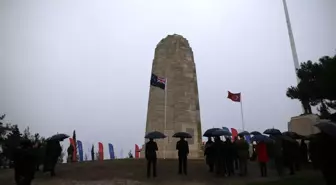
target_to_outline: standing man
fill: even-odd
[[[215,155],[214,149],[212,145],[213,145],[213,140],[212,142],[211,137],[208,137],[208,141],[206,142],[204,152],[204,156],[206,156],[206,163],[209,167],[209,172],[213,172],[214,171]]]
[[[157,158],[156,151],[158,151],[157,143],[152,140],[154,139],[150,138],[148,142],[146,143],[145,150],[145,156],[147,160],[147,176],[149,179],[151,170],[151,164],[153,168],[153,177],[156,177],[156,166]]]
[[[246,176],[247,174],[247,163],[249,156],[249,145],[245,140],[243,135],[240,135],[240,140],[238,140],[236,144],[237,146],[239,160],[239,164],[240,174],[242,176]]]
[[[180,138],[176,145],[176,150],[178,150],[179,167],[179,174],[182,174],[182,166],[183,168],[183,172],[186,176],[187,174],[187,157],[189,153],[189,148],[188,143],[184,138]]]
[[[44,166],[44,172],[50,172],[51,177],[52,176],[55,176],[55,167],[57,163],[58,159],[61,154],[62,150],[62,148],[60,145],[59,141],[55,140],[49,140],[48,142],[47,140],[46,152],[46,156]]]

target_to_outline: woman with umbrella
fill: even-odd
[[[163,133],[156,131],[152,132],[150,132],[145,135],[145,138],[149,139],[145,146],[145,157],[147,160],[147,176],[148,178],[150,177],[151,165],[153,168],[153,177],[156,177],[156,166],[157,158],[156,151],[158,151],[157,143],[153,140],[156,139],[161,139],[166,137]]]
[[[269,157],[267,151],[267,147],[266,143],[270,143],[274,141],[273,140],[266,136],[262,135],[255,135],[252,139],[252,140],[257,142],[256,150],[258,161],[260,165],[261,176],[264,177],[268,176],[267,175],[267,162],[269,161]]]
[[[189,153],[189,147],[188,142],[184,139],[187,138],[192,138],[192,137],[189,133],[183,132],[178,132],[174,134],[173,137],[178,138],[180,138],[176,145],[176,150],[178,150],[178,155],[179,165],[178,169],[179,169],[178,173],[181,174],[182,174],[182,169],[183,167],[183,172],[186,176],[187,174],[187,157]]]

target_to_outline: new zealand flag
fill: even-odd
[[[153,86],[158,87],[164,90],[166,85],[166,79],[161,77],[156,76],[158,75],[152,74],[150,84]]]

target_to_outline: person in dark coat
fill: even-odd
[[[215,157],[215,153],[213,145],[214,142],[211,139],[211,137],[208,137],[208,141],[206,142],[204,152],[204,156],[206,156],[206,163],[209,167],[209,172],[213,172],[214,170]]]
[[[181,174],[182,174],[182,169],[183,167],[183,172],[186,176],[187,174],[187,157],[189,153],[189,146],[187,141],[183,138],[182,138],[177,142],[176,146],[176,150],[178,150],[179,167],[178,170],[179,170],[178,173]]]
[[[217,175],[224,174],[225,172],[223,168],[224,166],[224,157],[222,156],[226,155],[224,153],[224,144],[220,137],[216,136],[213,144],[215,156],[215,167],[216,173]]]
[[[60,145],[59,141],[55,140],[49,140],[48,142],[47,140],[46,150],[46,154],[44,163],[44,167],[43,171],[46,172],[50,172],[51,177],[52,176],[55,176],[55,168],[58,161],[59,156],[61,155],[62,149]]]
[[[68,156],[68,162],[73,162],[73,158],[74,148],[72,144],[70,144],[67,150]]]
[[[17,185],[30,185],[33,179],[34,179],[34,175],[36,170],[36,158],[35,151],[33,151],[32,143],[28,140],[26,140],[21,142],[20,146],[14,151],[14,173],[15,181]]]
[[[329,135],[322,133],[320,133],[316,135],[316,136],[312,141],[316,146],[315,150],[313,150],[313,154],[315,157],[315,159],[318,164],[318,166],[322,173],[327,185],[335,185],[336,183],[336,176],[335,178],[336,171],[336,167],[335,169],[336,163],[336,157],[335,159],[336,153],[336,139],[329,136]]]
[[[151,138],[146,144],[145,147],[145,156],[147,160],[147,175],[148,179],[150,177],[151,167],[152,165],[153,169],[153,177],[156,177],[156,168],[157,158],[156,151],[158,151],[158,147],[156,142]]]
[[[304,139],[302,139],[300,145],[300,156],[302,164],[307,164],[308,162],[308,149],[307,144],[306,144]]]
[[[284,163],[286,167],[288,167],[290,171],[290,175],[294,175],[295,173],[295,152],[296,144],[294,142],[286,141],[284,139],[283,144],[283,149]]]
[[[299,157],[301,157],[300,152],[300,144],[296,141],[294,142],[293,143],[293,149],[292,153],[293,151],[294,162],[294,166],[296,171],[300,171],[301,169],[301,160],[303,160]]]
[[[238,137],[236,136],[234,137],[233,148],[233,157],[235,170],[239,170],[239,160],[237,148],[236,141],[237,143]]]
[[[225,171],[228,176],[234,175],[234,166],[233,162],[234,156],[233,149],[234,147],[232,141],[231,143],[231,138],[227,137],[225,142],[224,143],[224,153],[225,160],[224,158],[225,164]]]
[[[240,167],[239,166],[240,171],[240,175],[242,176],[246,176],[248,171],[247,168],[247,164],[249,156],[249,145],[245,140],[243,136],[240,136],[240,141],[239,139],[236,143],[238,154],[239,159],[239,163]]]

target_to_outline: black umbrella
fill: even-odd
[[[261,142],[270,143],[274,142],[274,140],[264,135],[256,135],[252,137],[251,140],[252,141]]]
[[[261,133],[257,131],[254,131],[249,134],[256,136],[257,135],[263,135]]]
[[[288,136],[292,138],[293,139],[306,139],[306,137],[298,134],[295,132],[289,131],[285,131],[287,132],[283,132],[282,135]]]
[[[229,131],[222,129],[217,129],[219,130],[215,130],[212,134],[214,136],[232,136],[232,135]]]
[[[162,133],[158,131],[152,131],[154,132],[150,132],[145,135],[145,138],[150,139],[162,139],[167,137]]]
[[[282,141],[295,142],[297,141],[292,138],[288,136],[284,135],[272,135],[273,138],[278,138],[284,140]]]
[[[179,138],[192,138],[192,137],[189,133],[185,132],[179,132],[175,133],[172,137]]]
[[[213,137],[213,132],[217,130],[220,130],[220,128],[211,128],[207,130],[206,130],[203,135],[205,137]]]
[[[62,141],[67,138],[69,138],[69,135],[65,134],[58,134],[54,135],[46,140],[53,140]]]
[[[329,121],[322,121],[317,124],[315,125],[314,126],[320,129],[320,131],[324,133],[330,135],[328,136],[336,137],[336,123]]]
[[[282,135],[282,132],[281,134],[280,130],[273,128],[269,128],[271,129],[267,129],[262,133],[266,134],[271,135]]]
[[[238,134],[239,135],[243,136],[248,135],[252,135],[250,133],[246,131],[243,131]]]

